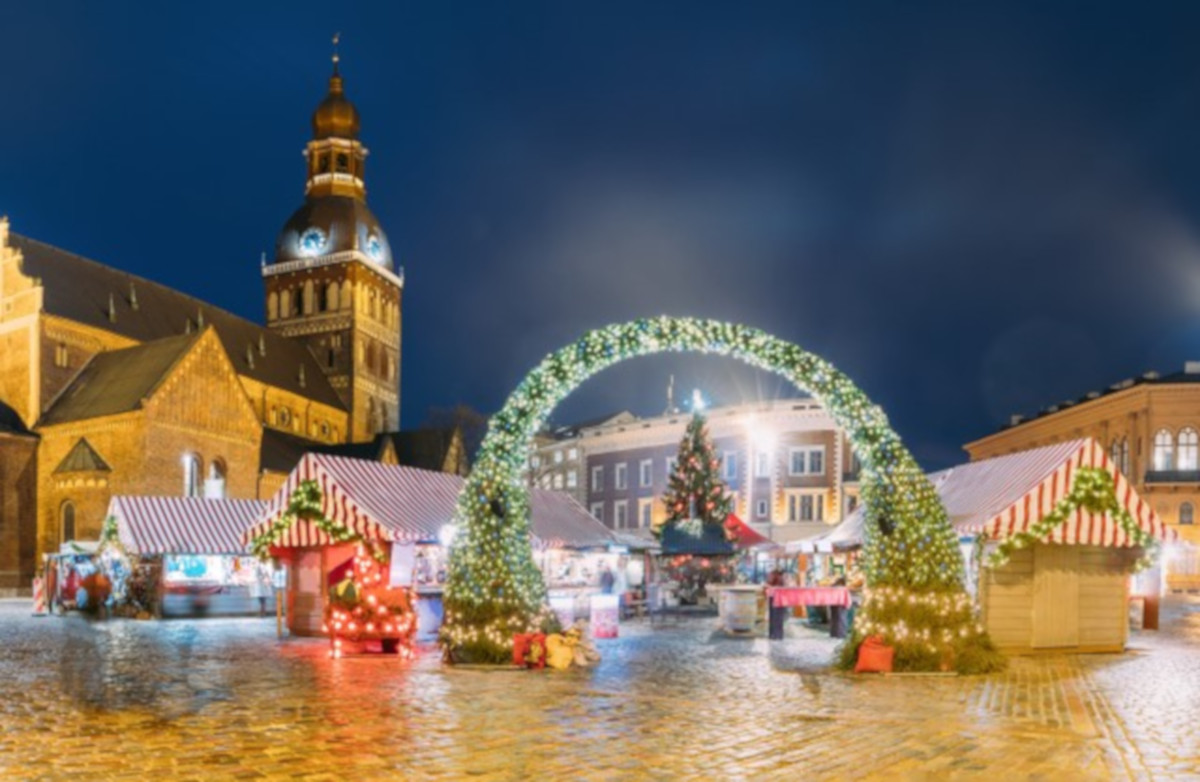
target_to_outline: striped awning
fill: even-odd
[[[1139,527],[1160,541],[1171,542],[1177,540],[1177,533],[1165,524],[1111,461],[1100,445],[1092,439],[1081,439],[970,463],[934,473],[929,477],[945,506],[952,526],[963,537],[982,535],[992,539],[1003,539],[1028,530],[1070,492],[1074,477],[1081,467],[1100,467],[1113,474],[1117,499],[1128,511]],[[1047,542],[1116,547],[1130,547],[1134,543],[1110,514],[1094,514],[1078,508],[1066,522],[1053,531]],[[812,540],[831,543],[835,549],[862,544],[865,508],[860,507],[832,531]]]
[[[405,543],[436,542],[442,529],[452,521],[464,479],[456,475],[331,455],[306,454],[246,534],[247,542],[265,533],[284,512],[294,491],[303,481],[314,480],[320,488],[322,514],[367,539]],[[587,548],[615,542],[610,532],[567,494],[546,490],[532,490],[531,503],[534,544],[544,548],[567,547]],[[330,544],[330,537],[311,522],[297,521],[284,530],[275,544],[280,547],[304,547]]]
[[[115,519],[119,541],[129,553],[139,555],[180,554],[213,554],[236,555],[248,553],[243,537],[245,532],[263,512],[266,503],[258,500],[210,499],[186,497],[138,496],[116,496],[110,501],[109,515]]]

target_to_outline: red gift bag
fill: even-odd
[[[518,633],[513,635],[513,665],[522,667],[526,665],[525,659],[533,634],[522,633]]]
[[[872,672],[892,672],[893,666],[894,648],[886,645],[879,636],[869,636],[862,644],[859,649],[855,669],[855,673]]]

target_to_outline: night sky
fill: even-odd
[[[1174,371],[1200,350],[1200,4],[1015,3],[640,3],[337,3],[237,4],[7,3],[0,52],[0,208],[13,230],[159,281],[259,321],[264,317],[258,260],[302,198],[309,116],[326,91],[331,33],[342,31],[342,73],[363,118],[369,200],[405,270],[402,413],[405,426],[419,425],[429,407],[467,403],[490,412],[540,357],[595,326],[660,313],[715,317],[753,324],[831,359],[883,406],[922,464],[935,469],[964,459],[960,447],[1008,419],[1150,370]],[[661,413],[668,374],[724,403],[787,391],[781,383],[720,359],[660,357],[629,362],[591,381],[557,413],[561,423],[618,409]]]

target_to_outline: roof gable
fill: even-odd
[[[44,290],[43,309],[47,313],[144,342],[154,341],[201,331],[207,325],[214,326],[238,374],[338,409],[346,409],[311,352],[303,345],[213,305],[173,289],[11,232],[8,244],[22,254],[21,270],[26,276],[39,279]]]
[[[56,468],[53,474],[60,474],[76,472],[101,471],[110,472],[111,468],[95,450],[85,438],[80,438]]]

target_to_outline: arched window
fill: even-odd
[[[268,295],[267,308],[267,316],[269,321],[272,321],[278,318],[279,312],[279,297],[276,292],[272,292]]]
[[[209,466],[208,476],[205,486],[204,497],[220,499],[226,496],[226,488],[227,467],[225,462],[222,458],[218,457],[213,459]]]
[[[331,282],[326,289],[325,300],[326,304],[325,309],[330,311],[338,309],[340,301],[339,296],[339,287],[337,282]]]
[[[1194,524],[1194,505],[1188,501],[1181,504],[1179,511],[1179,525],[1190,525]]]
[[[1198,446],[1200,446],[1200,435],[1193,427],[1186,427],[1180,431],[1178,438],[1177,469],[1183,471],[1194,471],[1198,469]]]
[[[351,283],[345,282],[341,289],[341,309],[348,309],[352,307],[353,303],[353,288]]]
[[[315,311],[314,302],[314,285],[312,280],[306,280],[303,286],[303,315],[309,315]]]
[[[201,461],[198,455],[190,453],[184,455],[182,459],[183,477],[183,496],[188,497],[197,497],[201,495],[200,477],[201,475]]]
[[[279,316],[285,318],[289,317],[291,314],[291,295],[289,290],[284,290],[280,293]]]
[[[1154,439],[1153,466],[1154,471],[1165,471],[1173,469],[1174,462],[1173,445],[1173,437],[1168,430],[1163,429],[1157,432]]]
[[[60,508],[60,541],[63,542],[75,540],[75,508],[74,503],[68,500],[63,502]]]

